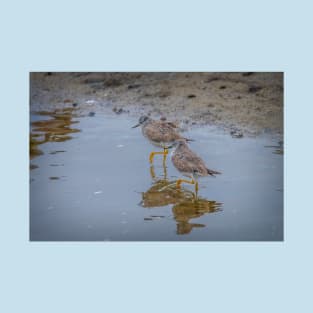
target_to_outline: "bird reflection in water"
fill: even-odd
[[[142,193],[142,197],[141,206],[148,208],[155,208],[169,205],[173,205],[172,210],[173,216],[177,223],[177,227],[176,232],[178,235],[187,234],[191,232],[193,228],[205,227],[207,225],[189,222],[191,219],[198,218],[206,214],[220,211],[222,206],[219,202],[199,197],[190,190],[176,187],[176,181],[169,181],[167,178],[166,166],[163,166],[164,175],[161,179],[156,177],[154,167],[151,165],[150,170],[151,177],[154,183],[150,189]],[[153,220],[162,216],[151,215],[151,218],[145,218],[145,220]]]
[[[221,210],[222,204],[215,201],[211,201],[201,198],[189,199],[182,202],[177,203],[172,207],[172,211],[174,215],[174,217],[177,222],[177,234],[187,234],[191,232],[193,228],[205,227],[207,225],[196,223],[191,223],[190,220],[196,218],[203,216],[204,214],[213,213]]]
[[[73,124],[78,123],[78,121],[73,121],[73,117],[76,117],[74,113],[75,109],[73,108],[64,108],[52,112],[44,111],[36,112],[35,115],[47,116],[52,118],[47,120],[47,119],[31,122],[30,145],[30,160],[44,153],[39,149],[39,145],[49,142],[61,142],[66,141],[72,139],[71,133],[76,133],[81,130],[70,127]],[[36,168],[36,165],[31,164],[31,169]]]

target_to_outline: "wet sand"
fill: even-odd
[[[57,109],[69,107],[75,107],[81,115],[92,115],[100,113],[113,114],[127,114],[133,117],[148,114],[155,118],[165,116],[169,119],[177,121],[183,130],[189,129],[198,125],[213,125],[225,129],[235,137],[239,138],[248,135],[273,134],[283,136],[283,73],[248,72],[236,73],[166,73],[162,72],[152,73],[55,73],[30,73],[30,111],[51,111]]]

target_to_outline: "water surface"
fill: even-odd
[[[173,166],[169,156],[164,168],[161,156],[155,156],[154,166],[149,166],[148,157],[153,148],[141,134],[140,129],[130,129],[138,121],[129,117],[97,115],[90,117],[78,117],[73,108],[64,111],[48,112],[39,112],[31,114],[30,152],[31,156],[30,185],[30,239],[37,241],[141,241],[158,240],[162,241],[191,240],[199,241],[234,240],[283,240],[283,159],[281,147],[276,140],[266,137],[235,139],[223,132],[210,127],[196,128],[185,133],[185,135],[196,140],[191,146],[206,162],[208,167],[223,172],[215,178],[209,177],[201,179],[198,199],[194,199],[193,186],[184,184],[180,190],[175,187],[175,180],[181,176]]]

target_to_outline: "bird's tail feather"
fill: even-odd
[[[222,173],[220,173],[220,172],[208,169],[207,168],[207,173],[212,176],[214,176]]]
[[[188,142],[194,142],[195,140],[194,139],[186,138],[184,136],[183,140],[184,139]]]

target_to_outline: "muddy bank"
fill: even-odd
[[[283,73],[244,72],[240,73],[87,73],[30,73],[30,106],[31,111],[53,110],[68,107],[75,107],[79,113],[92,115],[101,112],[116,114],[127,114],[138,117],[142,114],[151,114],[152,117],[159,118],[164,115],[169,119],[178,120],[183,128],[190,128],[190,126],[207,124],[219,126],[228,130],[233,136],[254,135],[265,133],[270,133],[282,135],[283,131]]]

